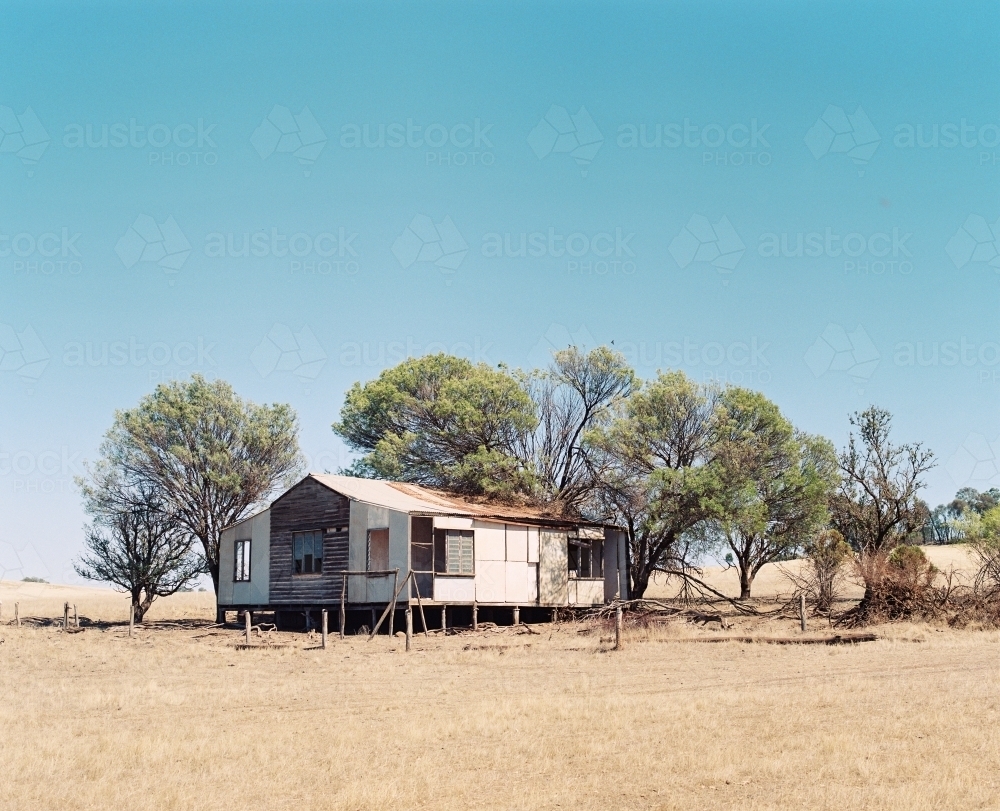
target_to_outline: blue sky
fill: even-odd
[[[1000,295],[1000,128],[1000,56],[994,42],[1000,10],[995,4],[884,3],[414,4],[3,4],[5,44],[0,57],[0,496],[0,568],[67,582],[85,522],[71,479],[95,452],[116,408],[131,407],[160,381],[199,373],[227,379],[247,398],[291,403],[301,416],[303,449],[314,469],[335,469],[350,459],[330,431],[347,387],[407,355],[442,349],[494,364],[535,365],[565,343],[616,343],[645,377],[667,367],[764,390],[801,427],[844,443],[849,413],[875,403],[893,410],[898,439],[925,441],[940,457],[925,496],[937,504],[961,486],[1000,486]]]

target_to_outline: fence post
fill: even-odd
[[[394,596],[392,600],[392,607],[388,619],[388,630],[390,638],[394,636],[394,619],[396,603],[396,598],[398,582],[398,569],[394,572],[393,591]]]
[[[472,630],[477,632],[478,628],[478,604],[474,601],[472,609]]]
[[[516,626],[520,624],[520,619],[519,606],[515,606],[513,609],[513,624]]]
[[[620,650],[622,648],[623,611],[620,605],[616,607],[615,620],[615,650]]]
[[[442,605],[441,610],[441,626],[443,631],[447,630],[447,605]]]
[[[73,605],[74,623],[75,627],[79,629],[79,618],[76,604]]]
[[[64,606],[63,629],[68,631],[69,615],[69,603],[65,601]]]
[[[132,637],[133,633],[135,614],[135,608],[130,598],[129,609],[130,613],[129,620],[129,632],[128,630],[129,637]]]
[[[248,646],[251,642],[252,620],[252,616],[250,610],[244,610],[245,641]]]
[[[558,608],[552,608],[551,615],[551,621],[554,625],[558,620]]]
[[[339,631],[341,640],[345,639],[345,609],[346,587],[346,573],[342,578],[342,590],[340,602],[339,617]]]
[[[420,612],[423,630],[425,637],[429,636],[429,633],[418,584],[416,575],[411,572],[411,579],[416,597],[418,606]]]
[[[327,646],[328,628],[328,611],[325,607],[322,611],[322,648],[325,650]]]
[[[15,626],[20,627],[19,604],[19,602],[15,602]]]
[[[413,629],[413,621],[412,608],[408,605],[405,612],[405,649],[408,653],[411,649],[411,645]]]
[[[801,631],[805,632],[807,630],[806,603],[805,592],[800,593],[800,603],[799,607]]]

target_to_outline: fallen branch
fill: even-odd
[[[785,645],[829,645],[852,644],[877,641],[879,637],[873,633],[863,633],[861,634],[849,634],[820,637],[776,637],[754,636],[738,636],[734,635],[678,638],[672,638],[664,640],[670,642],[684,642],[717,643],[723,642],[754,643]]]

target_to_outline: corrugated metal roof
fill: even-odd
[[[311,473],[311,477],[328,487],[351,499],[401,512],[431,515],[452,516],[525,522],[563,526],[570,525],[600,526],[592,522],[571,519],[548,512],[541,508],[467,499],[456,495],[414,484],[325,474]]]

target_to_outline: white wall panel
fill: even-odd
[[[435,528],[448,529],[455,529],[464,530],[473,529],[474,524],[473,519],[457,517],[434,517],[433,524]]]
[[[476,561],[506,561],[506,541],[504,525],[500,523],[477,521],[474,524],[475,539],[474,540]]]
[[[530,601],[528,586],[528,571],[529,565],[525,562],[514,562],[508,561],[505,565],[506,574],[505,583],[505,601],[510,603],[525,604]]]
[[[435,576],[434,581],[434,589],[433,600],[441,602],[473,602],[476,597],[476,580],[469,577],[450,577]]]
[[[528,528],[525,526],[506,524],[506,561],[528,562]]]
[[[506,563],[502,561],[481,561],[476,564],[475,591],[477,601],[483,603],[506,602]]]

